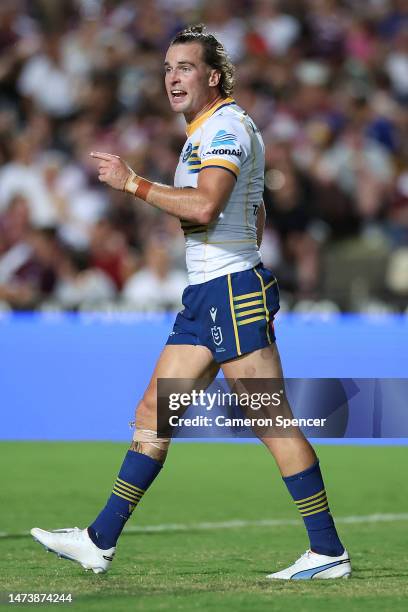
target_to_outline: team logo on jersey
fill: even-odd
[[[221,345],[223,341],[223,337],[221,327],[219,326],[212,326],[211,329],[212,337],[215,345],[217,346]]]
[[[211,317],[213,321],[214,323],[216,318],[217,312],[217,308],[213,307],[211,307],[209,311]]]
[[[214,137],[209,147],[223,147],[227,145],[232,145],[236,144],[236,137],[233,133],[228,133],[224,130],[219,130]]]
[[[187,147],[182,157],[182,162],[185,163],[189,158],[192,152],[192,143],[190,142]]]

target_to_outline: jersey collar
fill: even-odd
[[[227,97],[217,101],[211,108],[202,115],[198,117],[186,126],[186,132],[188,137],[190,137],[204,122],[218,110],[223,107],[228,105],[235,104],[235,100],[231,97]]]

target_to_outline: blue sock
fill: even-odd
[[[339,556],[343,554],[344,548],[338,536],[329,507],[318,460],[311,467],[297,474],[287,477],[282,477],[303,518],[308,534],[310,541],[310,549],[319,554],[331,556]]]
[[[105,506],[93,523],[88,528],[88,533],[92,541],[100,548],[105,550],[115,546],[125,524],[144,493],[154,480],[162,468],[162,464],[149,456],[129,449],[126,455],[113,488],[112,493]]]

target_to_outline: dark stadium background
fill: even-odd
[[[2,477],[0,521],[0,604],[9,592],[73,592],[77,609],[90,610],[300,610],[406,610],[407,586],[405,448],[408,338],[408,0],[0,0],[0,449]],[[34,524],[49,529],[88,524],[105,501],[132,433],[128,424],[173,321],[185,283],[184,240],[178,220],[98,183],[92,149],[118,154],[147,179],[170,184],[185,137],[183,118],[170,113],[163,85],[163,57],[171,37],[187,24],[202,22],[224,43],[236,66],[235,99],[249,112],[262,132],[266,146],[265,201],[268,216],[262,249],[263,262],[274,270],[281,287],[281,306],[275,328],[287,377],[373,379],[372,438],[326,440],[317,447],[333,512],[353,560],[353,578],[340,584],[266,584],[265,574],[290,564],[307,546],[300,520],[265,449],[256,444],[172,444],[167,467],[126,528],[111,572],[103,578],[83,574],[79,567],[43,553],[27,535]]]
[[[268,220],[262,249],[264,262],[276,272],[281,286],[283,310],[304,311],[406,312],[408,289],[408,24],[406,0],[222,0],[154,0],[147,2],[135,0],[2,0],[0,9],[0,301],[2,310],[107,309],[166,310],[177,308],[185,278],[182,235],[178,221],[126,195],[106,188],[97,183],[96,164],[88,155],[92,149],[123,155],[137,171],[155,181],[171,183],[185,134],[183,118],[170,112],[163,86],[163,55],[172,36],[187,24],[202,21],[223,41],[237,67],[235,97],[260,127],[266,144],[266,201]]]

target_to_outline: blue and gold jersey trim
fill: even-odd
[[[204,122],[218,110],[226,106],[233,104],[235,104],[235,100],[231,97],[227,97],[217,101],[210,109],[198,117],[193,121],[186,126],[186,132],[188,137],[190,137]]]
[[[194,174],[200,172],[201,168],[201,160],[199,156],[198,155],[199,143],[194,143],[190,154],[187,160],[188,173],[190,174]]]
[[[238,166],[231,162],[222,158],[212,158],[204,161],[201,165],[201,169],[212,167],[222,168],[231,172],[236,178],[240,175],[240,170]]]
[[[187,235],[206,232],[208,228],[208,226],[204,225],[196,224],[192,222],[184,221],[180,220],[181,227],[185,235]]]

